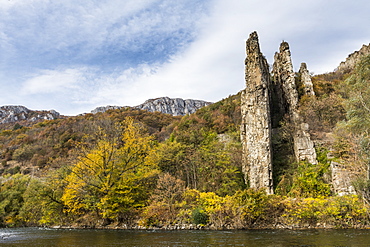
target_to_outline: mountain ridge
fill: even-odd
[[[184,99],[180,98],[158,97],[160,98],[148,99],[143,103],[139,105],[131,107],[129,106],[100,106],[91,111],[92,115],[100,112],[104,112],[108,110],[114,110],[124,108],[131,108],[135,109],[146,110],[150,112],[159,112],[176,116],[182,116],[187,114],[191,114],[195,112],[199,109],[205,106],[212,104],[212,102],[202,101],[204,100]],[[54,110],[31,110],[25,106],[17,105],[5,105],[0,107],[0,124],[5,124],[14,123],[22,121],[30,122],[34,122],[46,120],[51,120],[65,117],[58,112]]]
[[[184,99],[180,98],[158,97],[160,98],[148,99],[143,103],[139,105],[131,107],[129,106],[102,106],[98,107],[91,111],[91,113],[95,114],[99,112],[104,112],[108,110],[126,108],[126,107],[139,109],[142,110],[146,110],[150,112],[159,112],[176,116],[181,116],[194,113],[197,110],[205,106],[212,104],[212,102],[202,101],[204,100]]]

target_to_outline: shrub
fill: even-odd
[[[193,210],[192,215],[192,220],[194,224],[206,225],[207,224],[209,220],[209,216],[208,215],[204,210],[205,209],[199,208],[197,208]]]

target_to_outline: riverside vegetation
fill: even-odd
[[[318,164],[314,165],[306,162],[297,163],[292,159],[281,158],[293,127],[286,124],[274,138],[274,145],[281,150],[274,155],[274,195],[267,195],[265,191],[249,189],[242,173],[242,149],[240,141],[240,93],[205,107],[192,114],[181,117],[126,108],[111,110],[106,112],[44,121],[32,125],[19,123],[0,125],[0,174],[0,225],[4,227],[21,226],[115,227],[165,227],[177,225],[194,225],[215,229],[315,227],[369,227],[370,183],[367,176],[360,176],[352,182],[357,194],[340,196],[333,193],[330,182],[330,161],[345,163],[353,171],[367,171],[370,157],[369,147],[370,111],[370,56],[366,56],[359,62],[354,70],[347,73],[338,71],[313,77],[313,81],[316,97],[303,96],[303,87],[297,78],[297,87],[300,94],[299,111],[310,127],[310,133],[315,142]]]

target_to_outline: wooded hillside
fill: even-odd
[[[47,226],[58,225],[88,227],[117,226],[121,227],[144,226],[160,227],[178,224],[204,225],[216,229],[228,228],[283,227],[293,226],[298,227],[363,227],[369,225],[370,184],[368,179],[370,111],[370,55],[361,60],[353,71],[345,74],[338,72],[314,76],[313,81],[316,97],[300,96],[299,111],[310,127],[310,133],[314,140],[319,163],[315,165],[304,162],[298,163],[284,155],[291,135],[291,125],[282,123],[283,129],[274,135],[274,144],[278,151],[273,155],[275,172],[274,183],[276,195],[267,195],[262,191],[254,191],[245,183],[241,165],[240,121],[240,94],[234,95],[199,110],[195,113],[181,117],[126,108],[99,113],[45,121],[26,126],[21,123],[0,125],[0,226]],[[358,195],[337,196],[333,190],[330,178],[330,165],[333,161],[341,164],[354,174],[353,186]],[[302,93],[302,86],[297,72],[297,89]]]

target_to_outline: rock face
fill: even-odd
[[[98,107],[91,111],[91,113],[95,114],[101,112],[105,112],[109,110],[114,110],[123,108],[125,107],[119,106],[100,106],[102,107]]]
[[[7,106],[1,106],[0,109],[0,124],[11,123],[17,122],[23,120],[28,121],[49,120],[55,119],[60,117],[59,113],[53,110],[49,111],[33,111],[23,106],[17,106],[9,105]]]
[[[339,195],[339,196],[351,194],[356,194],[356,192],[352,184],[354,173],[357,177],[360,174],[349,170],[349,167],[346,166],[340,163],[332,161],[330,166],[332,175],[332,181],[333,191],[334,193]]]
[[[275,54],[272,75],[270,75],[267,61],[262,54],[260,50],[257,33],[253,31],[246,43],[247,57],[245,61],[245,71],[246,89],[242,91],[241,106],[242,119],[241,132],[241,138],[243,149],[243,169],[246,179],[249,183],[250,187],[258,189],[264,188],[268,194],[273,193],[273,184],[272,176],[273,172],[272,159],[273,150],[272,139],[273,129],[278,129],[282,120],[289,121],[294,127],[292,135],[293,139],[294,153],[297,161],[306,160],[311,163],[316,164],[316,153],[308,131],[309,126],[303,122],[299,114],[298,107],[298,93],[295,84],[295,75],[292,64],[289,46],[287,42],[282,42],[280,46],[280,50]]]
[[[298,92],[295,83],[295,76],[291,59],[291,53],[287,42],[282,42],[280,46],[280,51],[276,53],[274,59],[275,59],[272,72],[273,74],[274,87],[281,88],[274,91],[282,94],[274,98],[282,99],[282,103],[278,102],[278,105],[283,106],[283,108],[279,110],[280,114],[276,119],[283,120],[278,118],[284,116],[288,116],[291,123],[293,123],[294,129],[293,138],[294,152],[297,161],[302,161],[306,160],[312,164],[316,164],[316,154],[313,143],[308,132],[309,128],[308,124],[303,122],[298,110]]]
[[[305,95],[314,96],[315,96],[315,92],[314,92],[312,80],[308,70],[307,67],[306,63],[301,63],[301,65],[299,71],[299,72],[301,76],[301,82],[304,86],[304,91]]]
[[[242,103],[241,108],[242,119],[241,132],[241,138],[243,149],[243,169],[246,179],[249,183],[250,187],[258,189],[265,188],[268,194],[273,194],[272,169],[271,131],[270,104],[269,92],[270,78],[268,63],[260,51],[259,43],[257,33],[253,32],[247,41],[246,46],[247,57],[245,61],[245,71],[246,89],[242,91],[241,100]]]
[[[156,112],[156,111],[168,114],[175,116],[180,116],[193,113],[199,109],[212,103],[204,101],[198,100],[189,99],[183,100],[185,99],[177,98],[162,97],[160,98],[146,100],[143,104],[134,107],[143,110],[147,110],[151,112]]]
[[[359,51],[356,51],[351,54],[347,57],[346,61],[340,63],[336,70],[337,72],[346,73],[350,72],[351,71],[355,68],[356,64],[361,58],[365,56],[370,55],[370,44],[368,45],[363,45]]]
[[[182,116],[187,114],[191,114],[203,107],[213,103],[200,100],[186,99],[177,98],[161,97],[162,98],[150,99],[141,104],[137,106],[131,107],[152,112],[161,112],[166,114],[170,114],[174,116]],[[107,106],[103,107],[98,107],[90,112],[94,114],[100,112],[104,112],[108,110],[114,109],[127,108],[120,106]]]

